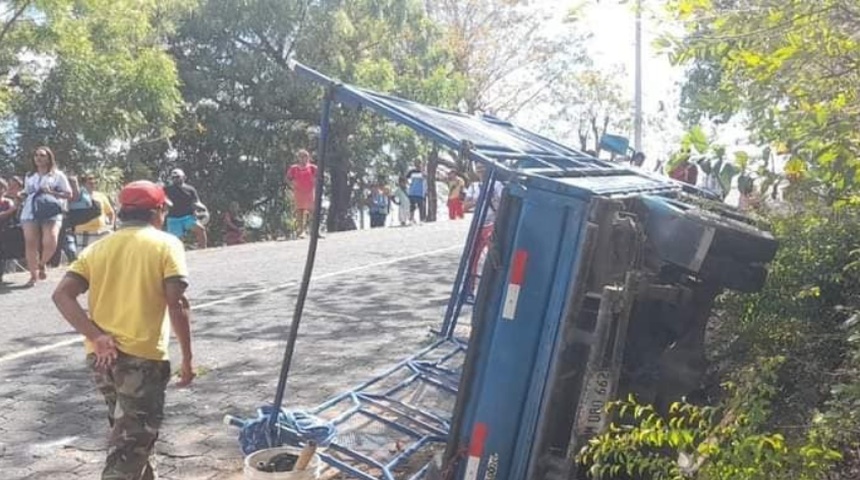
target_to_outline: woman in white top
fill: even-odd
[[[62,205],[73,196],[72,189],[66,176],[58,168],[53,152],[47,147],[42,146],[36,149],[32,160],[33,170],[25,179],[25,192],[27,196],[21,212],[21,221],[24,233],[27,264],[30,274],[30,279],[26,285],[31,286],[35,284],[37,280],[46,278],[45,265],[55,253],[59,234],[62,222],[62,212],[46,219],[37,219],[34,210],[34,200],[37,194],[50,195],[60,200]]]

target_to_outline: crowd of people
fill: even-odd
[[[43,146],[34,150],[29,172],[23,178],[18,176],[0,177],[0,282],[4,274],[6,260],[25,259],[26,268],[30,275],[25,285],[29,287],[47,278],[47,267],[58,266],[63,254],[69,263],[76,262],[79,252],[116,231],[118,217],[108,196],[97,190],[98,177],[88,172],[80,175],[67,174],[61,170],[51,149]],[[208,235],[199,214],[207,210],[200,200],[195,188],[186,183],[185,172],[175,168],[170,174],[170,184],[164,188],[169,207],[166,211],[165,230],[179,238],[184,238],[187,233],[194,233],[199,248],[206,248]]]
[[[416,225],[427,221],[429,214],[428,209],[434,207],[427,202],[429,180],[423,162],[417,160],[406,174],[398,178],[397,186],[392,190],[388,185],[388,179],[384,176],[379,176],[376,181],[370,188],[366,200],[371,228],[385,227],[387,218],[395,206],[397,206],[396,220],[400,226]],[[447,208],[449,220],[463,219],[466,212],[471,210],[477,200],[482,180],[481,169],[476,170],[478,178],[468,183],[466,174],[450,169],[443,174],[438,175],[433,181],[443,182],[447,188]]]
[[[0,282],[2,278],[6,259],[25,260],[24,264],[30,276],[25,286],[32,286],[47,277],[46,268],[58,266],[63,255],[69,263],[75,262],[82,250],[114,232],[118,226],[118,216],[109,197],[97,189],[99,179],[92,173],[75,174],[63,172],[50,148],[42,146],[34,151],[29,170],[25,176],[0,177]],[[428,182],[437,180],[446,184],[448,216],[451,220],[463,219],[466,212],[474,206],[480,191],[480,178],[470,182],[464,174],[450,170],[430,180],[422,161],[416,161],[391,189],[386,176],[380,176],[368,190],[366,202],[371,228],[384,227],[396,205],[395,223],[405,226],[426,222],[428,218]],[[163,187],[168,202],[163,230],[181,239],[192,237],[197,248],[206,248],[209,241],[206,226],[209,214],[196,189],[188,181],[184,170],[177,168],[170,171],[167,185]],[[295,160],[284,170],[284,185],[295,209],[295,236],[302,239],[307,235],[314,204],[317,176],[317,167],[308,151],[303,149],[296,152]],[[238,202],[232,201],[222,215],[223,239],[228,246],[246,242],[246,223]]]

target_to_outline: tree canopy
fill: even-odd
[[[860,4],[853,0],[822,0],[814,2],[799,0],[676,0],[669,6],[686,28],[682,37],[665,37],[661,44],[670,51],[675,62],[688,67],[688,79],[684,89],[683,105],[687,121],[694,124],[702,117],[724,121],[734,116],[743,118],[758,143],[790,153],[788,171],[816,182],[825,196],[832,201],[845,200],[860,180],[857,157],[860,152],[860,134],[856,128],[860,115],[860,101],[858,97],[860,49],[856,32],[860,24]]]
[[[123,0],[83,0],[23,1],[3,2],[8,11],[0,36],[0,65],[8,79],[0,89],[0,112],[7,118],[6,161],[23,160],[37,144],[51,144],[61,161],[77,167],[126,149],[128,145],[164,137],[170,133],[173,121],[182,103],[174,61],[162,46],[172,33],[180,16],[195,5],[191,0],[145,1]]]

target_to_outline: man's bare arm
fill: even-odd
[[[167,279],[164,284],[168,310],[172,328],[180,346],[182,356],[181,377],[178,386],[185,386],[190,384],[194,376],[192,365],[191,330],[190,325],[190,305],[185,293],[187,286],[183,279]]]
[[[93,322],[78,302],[77,297],[84,293],[87,289],[88,285],[85,280],[74,274],[67,273],[56,288],[52,296],[52,300],[66,321],[79,333],[83,335],[89,340],[95,342],[100,336],[104,334]]]
[[[118,357],[118,351],[114,338],[101,330],[90,318],[76,299],[87,290],[88,284],[83,278],[73,273],[67,273],[53,293],[52,298],[59,311],[69,324],[79,333],[86,337],[92,344],[96,358],[96,367],[111,367]]]

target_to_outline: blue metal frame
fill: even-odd
[[[338,428],[358,418],[365,418],[383,425],[409,437],[412,442],[383,462],[375,459],[344,444],[339,438],[349,435],[350,431],[338,431],[338,437],[319,454],[325,464],[363,480],[395,480],[395,468],[407,461],[417,452],[433,444],[444,446],[450,427],[451,417],[442,417],[398,398],[408,387],[421,383],[427,384],[444,392],[453,400],[456,396],[459,379],[459,373],[446,365],[451,362],[459,363],[456,357],[465,355],[466,343],[456,339],[441,339],[385,372],[354,388],[325,402],[307,413],[322,418],[326,418]],[[375,387],[398,374],[405,375],[403,379],[379,392],[371,391]],[[401,417],[408,416],[409,420],[400,423],[385,417],[376,411],[388,413]],[[426,465],[409,478],[418,480],[423,477],[427,470]],[[289,438],[299,437],[298,432],[282,425]],[[427,356],[444,350],[448,351],[435,360],[428,360]],[[344,403],[350,405],[345,409],[340,406]],[[369,473],[376,470],[379,474]]]
[[[457,400],[462,362],[468,345],[455,337],[456,325],[465,305],[470,304],[475,280],[468,271],[476,255],[475,242],[490,208],[495,181],[506,182],[509,194],[530,202],[539,197],[548,205],[576,212],[578,222],[568,218],[554,227],[566,243],[559,244],[558,257],[573,263],[578,255],[577,242],[588,202],[594,196],[626,196],[644,193],[674,197],[683,188],[679,183],[608,163],[493,117],[479,118],[427,106],[342,84],[302,64],[291,62],[290,66],[297,76],[324,86],[326,93],[323,103],[320,146],[324,151],[332,102],[349,107],[365,107],[449,149],[461,152],[468,160],[488,166],[488,177],[483,183],[446,311],[436,342],[387,371],[307,412],[311,415],[326,419],[341,430],[330,445],[319,453],[324,463],[361,480],[393,480],[397,469],[418,452],[451,440],[468,444],[468,438],[449,439],[453,412],[440,414],[401,398],[413,387],[427,386]],[[506,450],[509,454],[499,465],[498,478],[519,478],[525,474],[530,448],[525,430],[535,430],[541,402],[540,380],[534,371],[547,371],[553,351],[533,350],[556,336],[558,325],[547,320],[537,330],[517,324],[518,330],[493,322],[491,334],[483,336],[478,347],[519,375],[504,382],[480,382],[488,373],[485,363],[477,373],[477,383],[485,392],[464,414],[466,428],[496,411],[492,399],[500,395],[524,400],[518,413],[507,411],[494,428],[510,429],[510,435],[495,436],[492,441],[508,441],[507,445],[493,445],[494,451]],[[345,440],[350,423],[359,419],[373,422],[408,438],[408,444],[380,460],[349,446]],[[543,288],[556,293],[550,298],[533,298],[541,287],[540,281],[523,290],[527,313],[545,320],[559,316],[564,302],[557,288]],[[518,365],[505,355],[525,336],[535,336],[528,362]],[[526,245],[533,249],[541,242],[519,223],[501,235],[513,235],[511,245]],[[467,143],[456,135],[457,128],[468,130],[478,126],[490,143]],[[280,415],[271,415],[272,425],[287,435],[277,437],[302,441],[300,433],[289,425],[280,422]],[[492,311],[485,314],[498,317],[504,294],[496,289],[486,294]],[[573,270],[561,268],[542,282],[572,282]],[[408,478],[418,480],[428,473],[429,462]],[[539,211],[531,219],[521,218],[517,222],[533,223],[542,217]],[[275,403],[280,407],[284,388],[279,384]],[[555,268],[547,263],[542,270]]]
[[[559,195],[555,193],[515,186],[508,189],[509,196],[519,198],[521,211],[503,230],[495,233],[500,239],[503,270],[499,272],[498,281],[490,285],[488,307],[479,320],[484,326],[477,344],[469,347],[481,350],[481,358],[471,383],[474,387],[468,394],[465,409],[457,422],[464,427],[452,441],[469,446],[475,424],[488,424],[490,432],[484,448],[495,455],[494,472],[498,479],[523,479],[542,400],[541,380],[549,370],[554,340],[557,336],[559,324],[556,320],[561,315],[566,299],[567,286],[575,281],[576,266],[580,260],[580,243],[584,237],[582,229],[590,206],[589,200]],[[529,254],[525,269],[525,281],[519,294],[518,306],[514,318],[503,318],[503,308],[514,256],[518,250]],[[477,479],[489,468],[489,459],[485,457],[479,467]],[[463,479],[465,465],[463,461],[457,470]],[[503,371],[505,378],[497,378]]]
[[[463,253],[460,259],[451,295],[439,334],[445,338],[453,338],[459,317],[464,305],[471,303],[475,283],[478,279],[473,276],[469,270],[472,264],[481,253],[476,250],[476,243],[479,232],[482,228],[491,204],[490,197],[495,188],[496,176],[496,170],[491,170],[488,175],[487,181],[483,182],[476,205],[476,210],[473,216]]]

